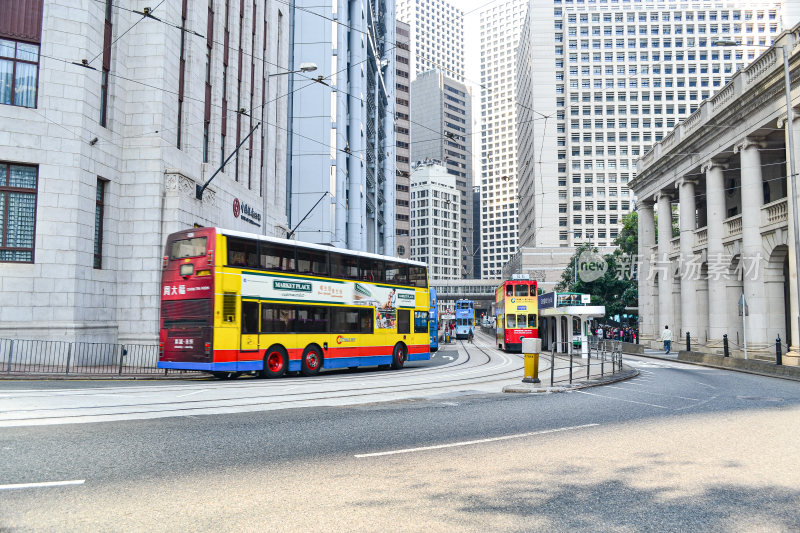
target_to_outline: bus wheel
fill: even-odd
[[[265,354],[263,369],[261,373],[261,377],[272,378],[278,378],[283,376],[286,372],[288,365],[288,356],[284,348],[278,345],[274,345],[267,350]]]
[[[230,380],[238,378],[242,374],[239,372],[212,372],[213,376],[219,379],[224,380]]]
[[[394,348],[391,367],[394,371],[402,368],[407,358],[407,348],[401,343],[397,343]]]
[[[323,362],[322,354],[320,348],[315,345],[310,345],[305,350],[302,357],[302,367],[301,374],[304,376],[313,376],[318,374],[322,366]]]

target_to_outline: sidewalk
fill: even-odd
[[[745,360],[741,358],[682,351],[665,354],[663,350],[644,349],[642,353],[622,353],[626,356],[636,356],[708,367],[778,378],[800,381],[800,367],[779,365],[767,361],[752,359]]]

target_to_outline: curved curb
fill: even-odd
[[[519,384],[503,386],[502,393],[558,393],[600,386],[614,383],[630,379],[639,375],[639,370],[622,365],[628,369],[621,373],[615,374],[607,378],[603,378],[586,382],[574,383],[571,385],[544,387],[533,384]]]

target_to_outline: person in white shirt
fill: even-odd
[[[669,354],[671,349],[672,332],[666,324],[665,328],[662,334],[662,339],[664,346],[665,354]]]

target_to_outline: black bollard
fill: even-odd
[[[723,345],[724,357],[729,357],[728,337],[727,334],[723,334]]]
[[[691,346],[690,333],[688,330],[686,333],[686,351],[691,351]]]
[[[782,365],[782,353],[781,340],[779,336],[776,339],[776,365]]]

